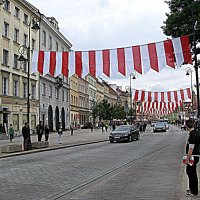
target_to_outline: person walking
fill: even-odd
[[[62,127],[60,121],[58,124],[58,143],[61,144],[62,144],[61,139],[62,134],[63,132]]]
[[[194,197],[198,195],[198,185],[197,168],[197,164],[199,161],[199,157],[194,155],[199,155],[199,137],[198,132],[194,130],[194,123],[192,119],[190,119],[186,121],[186,128],[189,133],[188,142],[187,140],[186,149],[186,155],[187,157],[185,162],[186,166],[186,171],[189,181],[189,190],[187,193],[188,196],[194,196]],[[192,156],[194,157],[194,164],[192,165],[189,164],[189,162]]]
[[[74,128],[72,124],[70,126],[71,136],[73,136],[73,132]]]
[[[22,129],[22,133],[24,141],[23,144],[24,142],[24,151],[30,150],[31,148],[31,142],[30,133],[30,129],[28,123],[25,123],[24,127]]]
[[[49,128],[47,124],[45,126],[44,132],[45,130],[45,141],[48,141],[49,137]]]
[[[10,126],[10,127],[8,131],[10,139],[10,141],[11,143],[14,137],[14,131],[11,123]]]
[[[37,126],[37,129],[38,141],[41,141],[42,140],[43,130],[44,128],[42,124],[42,122],[41,120]]]
[[[105,130],[107,133],[108,127],[108,123],[106,123],[105,126]]]
[[[90,123],[90,127],[92,133],[93,131],[93,123]]]

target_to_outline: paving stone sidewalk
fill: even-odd
[[[58,144],[58,136],[57,132],[54,132],[50,133],[49,138],[49,147],[47,148],[36,149],[32,150],[19,152],[13,153],[1,153],[0,151],[0,158],[15,156],[26,154],[34,153],[43,151],[56,150],[54,149],[66,148],[66,147],[78,145],[104,141],[108,141],[110,130],[107,132],[102,133],[100,129],[91,131],[90,129],[81,129],[83,130],[77,129],[79,130],[74,130],[74,133],[72,137],[70,131],[64,131],[61,138],[62,144]],[[16,137],[13,141],[14,142],[9,142],[9,140],[0,140],[0,147],[6,145],[23,144],[23,138],[21,135],[20,137]],[[37,135],[33,135],[32,134],[31,139],[32,143],[37,141]],[[43,134],[42,141],[46,140],[45,139],[44,136]]]

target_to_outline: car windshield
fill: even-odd
[[[165,126],[165,124],[163,123],[156,123],[155,126]]]
[[[120,126],[118,127],[117,127],[115,131],[126,131],[130,129],[130,127],[128,126]]]

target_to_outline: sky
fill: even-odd
[[[41,13],[48,17],[55,17],[59,24],[60,31],[73,45],[72,49],[75,51],[82,51],[107,49],[132,46],[146,44],[153,42],[163,41],[168,37],[163,34],[161,27],[166,19],[165,13],[169,13],[170,11],[167,4],[162,0],[93,0],[27,0],[33,5],[39,9]],[[193,71],[193,85],[195,82],[195,74],[192,65],[185,65],[177,69],[171,69],[168,67],[158,73],[151,70],[145,75],[136,74],[136,80],[131,81],[131,87],[135,89],[142,89],[150,91],[167,91],[178,90],[182,88],[191,87],[191,76],[186,76],[186,68],[190,67]],[[130,85],[129,78],[111,79],[105,77],[101,77],[110,83],[115,84],[124,88]]]

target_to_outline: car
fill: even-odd
[[[155,123],[155,124],[153,128],[153,132],[166,132],[166,130],[167,130],[164,122],[159,122]]]
[[[156,122],[154,121],[151,122],[151,127],[155,127],[154,126]]]
[[[114,130],[110,133],[109,137],[110,143],[123,141],[127,141],[130,142],[134,140],[135,138],[135,140],[139,140],[140,139],[140,135],[139,130],[136,126],[132,125],[123,125],[119,126]]]
[[[167,122],[164,122],[165,125],[167,130],[169,130],[169,126]]]

